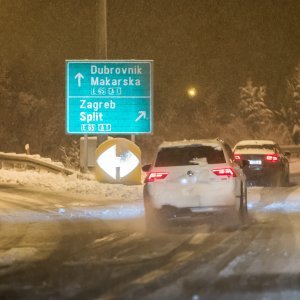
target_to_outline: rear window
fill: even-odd
[[[271,150],[276,152],[276,146],[273,144],[264,144],[260,145],[240,145],[236,146],[235,150],[246,149],[264,149]]]
[[[211,146],[191,145],[192,146],[178,147],[162,148],[158,153],[157,158],[155,164],[156,167],[179,166],[190,165],[196,165],[192,161],[200,159],[204,159],[209,164],[225,163],[225,159],[224,154],[222,148],[215,148]]]

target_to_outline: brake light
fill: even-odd
[[[165,179],[168,175],[168,172],[149,172],[145,180],[145,183],[149,182],[153,182],[157,180]]]
[[[236,174],[233,168],[229,167],[224,167],[226,168],[221,168],[213,169],[212,171],[215,175],[219,176],[236,177]]]
[[[236,154],[234,156],[234,160],[237,161],[241,161],[241,156]]]
[[[266,155],[265,157],[266,161],[271,162],[278,162],[279,160],[279,155],[277,154],[269,154],[271,155]]]

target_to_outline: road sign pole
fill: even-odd
[[[107,56],[108,56],[107,52],[108,46],[107,47],[108,42],[107,37],[107,0],[98,0],[98,9],[96,25],[96,57],[99,59],[103,59],[107,60]],[[97,138],[97,145],[99,146],[102,142],[106,140],[108,136],[106,135],[99,135],[98,133]]]
[[[96,16],[96,57],[99,59],[107,59],[107,1],[105,0],[98,0],[97,7],[98,5],[98,10]]]
[[[87,173],[88,169],[88,136],[86,133],[84,136],[84,171],[83,169],[84,173]]]
[[[131,141],[135,143],[135,135],[131,135]]]

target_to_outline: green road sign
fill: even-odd
[[[152,75],[153,61],[141,61],[131,60],[127,61],[69,60],[66,63],[66,132],[70,134],[139,134],[152,133]]]

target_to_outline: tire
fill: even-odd
[[[240,221],[243,223],[247,220],[248,215],[247,198],[247,186],[244,186],[243,182],[241,182],[240,189],[239,205],[239,209],[238,213]]]
[[[284,186],[287,187],[290,185],[289,174],[288,172],[285,176],[284,182]]]
[[[279,178],[277,186],[284,187],[290,186],[289,185],[289,173],[282,172],[279,177],[279,174],[278,176]]]
[[[147,201],[144,205],[145,211],[145,222],[146,232],[151,233],[156,233],[160,231],[163,231],[166,227],[166,222],[163,218],[163,216],[160,212],[160,210],[156,209],[148,202]]]
[[[275,174],[271,179],[271,186],[274,187],[282,186],[283,184],[283,178],[282,174]]]
[[[248,214],[248,195],[247,184],[244,188],[244,202],[245,200],[244,205],[244,209],[246,214]]]

